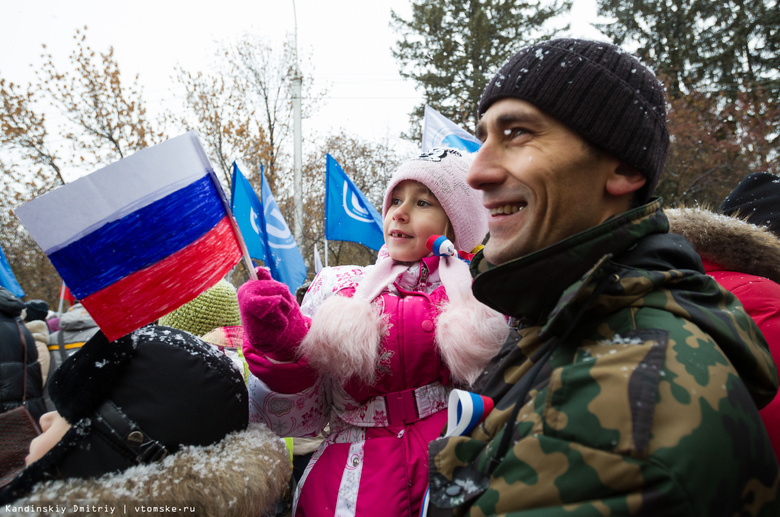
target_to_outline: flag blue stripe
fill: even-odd
[[[115,221],[110,222],[61,249],[50,254],[49,258],[76,297],[80,299],[108,286],[130,274],[149,266],[189,245],[212,229],[226,214],[210,175],[206,174],[200,179],[174,192]]]
[[[454,135],[448,135],[442,139],[442,143],[454,148],[466,151],[472,153],[476,152],[481,148],[481,143],[465,139],[453,134]]]
[[[464,434],[470,432],[478,423],[482,416],[484,412],[484,404],[481,397],[473,393],[469,392],[469,395],[472,401],[473,407],[472,412],[469,423],[466,430]]]

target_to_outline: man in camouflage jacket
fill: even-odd
[[[478,136],[484,142],[469,172],[469,184],[483,191],[483,203],[491,212],[490,241],[471,263],[476,298],[511,317],[512,335],[478,381],[474,390],[493,399],[495,407],[469,435],[441,438],[430,444],[430,515],[632,515],[655,516],[780,515],[778,466],[757,411],[777,392],[777,372],[762,335],[737,300],[704,274],[700,259],[683,237],[670,233],[660,200],[651,198],[668,150],[663,89],[649,69],[615,46],[578,40],[553,40],[519,51],[493,78],[480,99]]]

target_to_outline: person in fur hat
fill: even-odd
[[[167,327],[149,325],[111,343],[100,331],[56,370],[50,381],[50,391],[56,410],[41,417],[42,434],[32,442],[26,468],[0,494],[0,505],[12,514],[46,512],[53,502],[68,504],[68,511],[82,514],[71,507],[88,502],[83,514],[108,515],[118,508],[126,515],[148,514],[158,503],[197,515],[261,516],[273,511],[291,472],[284,443],[263,424],[248,425],[247,391],[241,375],[228,358],[189,333]]]
[[[770,352],[776,364],[780,364],[780,240],[767,223],[779,221],[768,221],[763,214],[760,218],[761,226],[751,223],[751,212],[745,212],[746,219],[715,212],[705,208],[682,207],[665,211],[669,220],[670,230],[687,238],[701,257],[705,272],[739,299],[747,312],[757,324],[768,344]],[[774,451],[780,463],[780,396],[776,396],[759,411]],[[780,183],[778,183],[776,192],[780,194]],[[756,205],[760,205],[760,200],[756,200]],[[769,210],[777,207],[765,207]]]
[[[285,285],[275,281],[261,268],[258,281],[249,281],[237,290],[245,332],[244,353],[252,372],[266,384],[252,398],[260,404],[266,422],[279,436],[313,436],[324,430],[325,438],[306,468],[298,486],[294,504],[294,515],[417,516],[428,480],[427,444],[445,427],[448,395],[454,385],[470,385],[504,342],[509,330],[504,317],[473,299],[468,265],[456,256],[435,257],[426,245],[432,235],[446,235],[458,249],[468,252],[480,245],[487,232],[487,215],[478,193],[465,183],[469,160],[453,149],[435,149],[403,164],[393,175],[386,190],[383,209],[385,243],[373,267],[345,266],[325,268],[315,277],[300,307]]]

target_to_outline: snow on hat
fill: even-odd
[[[160,318],[159,324],[183,330],[200,337],[206,334],[215,328],[241,325],[236,288],[231,284],[223,279],[218,283],[198,296],[198,297]]]
[[[718,211],[726,215],[732,215],[742,218],[755,225],[768,228],[771,232],[780,237],[780,176],[767,172],[751,173],[741,181],[737,186],[724,200]]]
[[[176,329],[152,325],[145,327],[110,343],[101,331],[96,334],[54,372],[49,383],[50,395],[56,409],[72,426],[58,443],[40,459],[29,466],[1,493],[0,501],[9,502],[29,492],[35,484],[48,479],[65,478],[86,478],[124,470],[130,466],[156,461],[188,445],[203,446],[218,442],[229,433],[245,429],[248,424],[248,394],[241,375],[226,356],[189,333]]]
[[[643,203],[651,196],[661,176],[669,146],[669,137],[666,125],[666,109],[664,87],[651,70],[621,48],[607,43],[575,39],[552,39],[520,50],[506,62],[486,86],[478,106],[480,118],[494,102],[504,98],[516,98],[530,102],[571,128],[594,145],[609,152],[641,172],[648,179],[639,194]]]
[[[482,204],[482,193],[470,187],[466,181],[466,177],[471,161],[465,157],[457,150],[448,148],[435,148],[430,151],[404,163],[398,168],[391,178],[385,193],[383,208],[383,219],[389,209],[393,190],[403,180],[412,180],[422,183],[434,194],[444,210],[453,228],[456,247],[469,253],[481,243],[488,231],[488,212]]]

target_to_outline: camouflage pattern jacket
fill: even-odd
[[[429,443],[431,509],[427,515],[518,515],[529,516],[634,515],[653,516],[780,515],[778,466],[757,411],[777,392],[777,372],[762,335],[740,305],[703,272],[700,259],[683,237],[670,233],[658,199],[542,250],[494,268],[479,253],[472,262],[473,289],[477,299],[512,318],[513,333],[477,383],[477,391],[493,399],[496,407],[469,436],[442,438]]]

